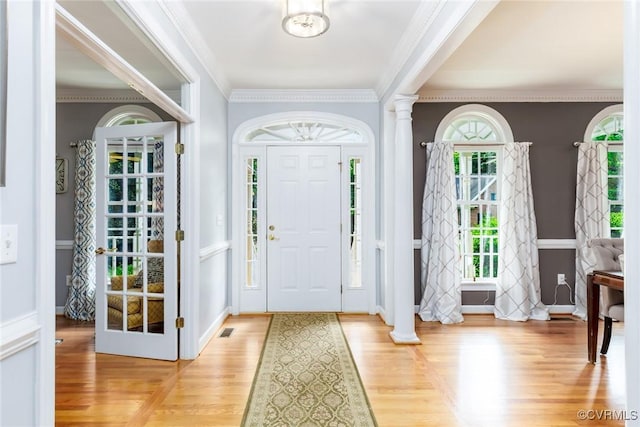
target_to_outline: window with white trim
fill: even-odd
[[[349,260],[349,287],[358,288],[362,288],[362,172],[361,167],[362,163],[362,159],[358,157],[351,157],[349,160],[349,221],[350,225],[349,232],[349,249],[350,253]]]
[[[623,187],[624,189],[623,174],[623,142],[624,138],[623,117],[622,105],[616,105],[605,109],[596,115],[587,129],[586,140],[593,141],[601,141],[607,143],[608,156],[608,184],[607,188],[610,218],[610,237],[614,238],[623,237],[624,210]]]
[[[454,142],[454,166],[456,178],[456,193],[460,239],[460,253],[462,260],[462,275],[465,282],[491,281],[497,277],[499,260],[498,249],[501,163],[501,143],[513,141],[511,131],[506,121],[497,111],[481,105],[467,105],[453,111],[443,119],[436,134],[436,140]]]
[[[259,285],[259,280],[260,268],[259,264],[260,258],[259,253],[258,230],[258,175],[259,159],[255,157],[251,157],[246,160],[247,164],[246,181],[246,215],[247,221],[246,238],[247,242],[246,257],[246,282],[245,286],[248,288],[257,288]]]

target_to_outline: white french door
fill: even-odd
[[[97,214],[96,269],[96,352],[176,361],[178,354],[178,344],[176,324],[177,310],[177,243],[174,235],[177,228],[177,161],[174,147],[177,139],[177,125],[173,122],[165,122],[100,128],[96,129],[97,166],[96,189]]]
[[[267,231],[267,311],[341,311],[341,235],[340,146],[269,146],[267,150],[267,213],[266,217]]]

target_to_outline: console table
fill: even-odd
[[[624,277],[622,272],[618,271],[602,271],[596,270],[587,275],[587,305],[588,327],[588,361],[595,364],[596,360],[598,332],[600,303],[600,287],[604,286],[623,291],[624,289]]]

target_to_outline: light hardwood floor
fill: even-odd
[[[557,315],[552,321],[505,322],[488,315],[466,315],[464,324],[452,325],[415,321],[422,346],[394,345],[388,336],[390,329],[375,315],[340,315],[340,319],[379,426],[485,426],[489,427],[568,426],[602,426],[625,425],[620,416],[632,417],[633,413],[624,414],[624,365],[623,324],[615,324],[608,357],[599,357],[596,366],[587,362],[586,323]],[[122,425],[177,426],[239,426],[269,321],[266,315],[228,317],[223,327],[235,328],[229,338],[214,337],[195,361],[164,362],[107,355],[94,353],[93,325],[59,318],[57,337],[65,340],[56,349],[56,426]],[[580,419],[580,410],[588,411],[589,420]]]

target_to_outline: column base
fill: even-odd
[[[390,331],[390,335],[392,339],[395,344],[409,344],[413,345],[420,344],[422,343],[415,333],[405,334],[400,334],[395,331]]]

